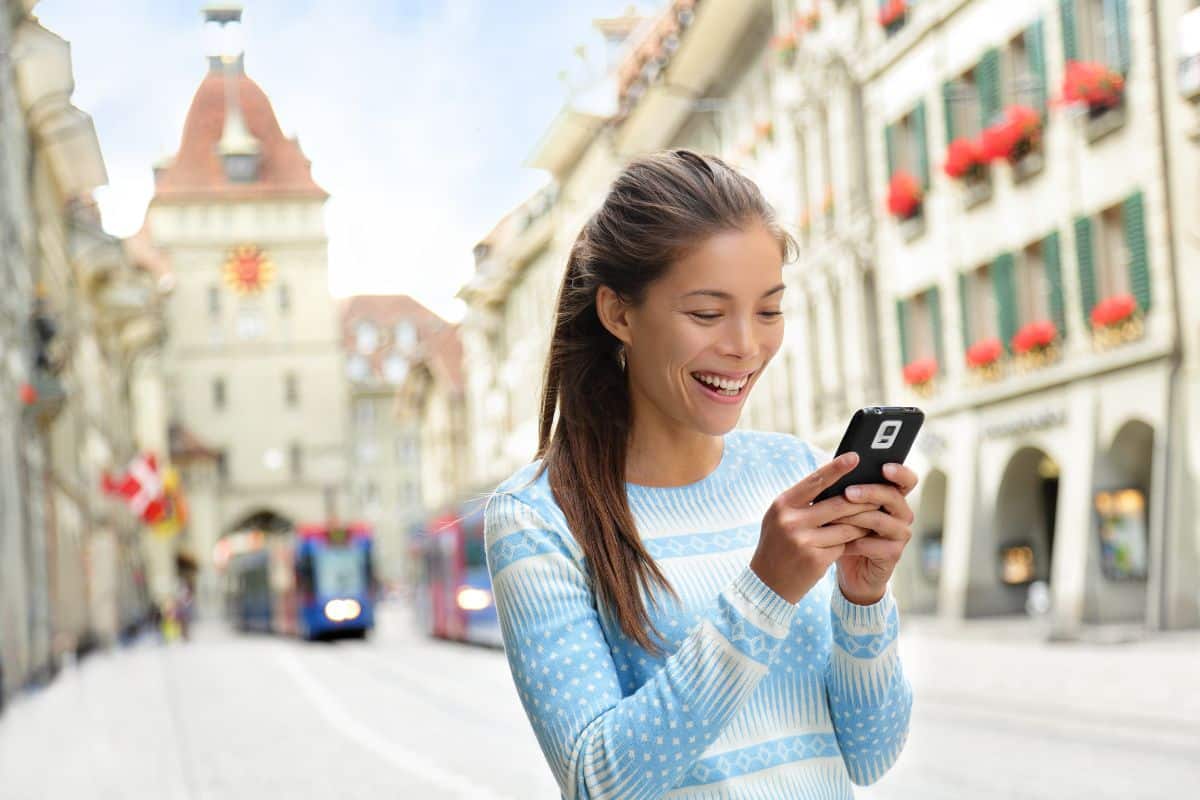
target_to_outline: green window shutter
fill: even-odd
[[[981,122],[981,127],[986,128],[994,122],[1001,109],[1001,85],[1000,54],[998,49],[993,48],[985,52],[977,68],[977,84],[979,91]]]
[[[970,274],[959,272],[958,277],[958,283],[960,306],[960,324],[964,350],[968,350],[973,344],[971,333],[970,306]]]
[[[1043,20],[1039,18],[1023,34],[1026,53],[1028,54],[1030,71],[1036,82],[1035,94],[1032,100],[1033,107],[1041,113],[1044,123],[1047,117],[1048,93]]]
[[[1065,339],[1066,335],[1066,324],[1061,262],[1059,234],[1056,230],[1042,240],[1042,253],[1048,291],[1048,304],[1052,319],[1057,329],[1060,338]]]
[[[955,81],[948,81],[943,83],[942,87],[946,141],[947,145],[955,139],[954,112],[953,113],[955,85]]]
[[[1094,252],[1092,236],[1092,220],[1088,217],[1081,217],[1076,219],[1074,223],[1082,310],[1085,324],[1090,330],[1091,324],[1091,313],[1097,302],[1097,290],[1094,272]]]
[[[1059,0],[1060,13],[1062,26],[1064,61],[1071,61],[1078,60],[1077,29],[1076,25],[1075,0]]]
[[[898,326],[901,360],[901,366],[905,366],[910,362],[908,343],[907,324],[908,320],[907,307],[907,300],[901,299],[896,300],[897,322]]]
[[[1151,287],[1148,262],[1143,195],[1139,191],[1123,202],[1123,215],[1126,245],[1130,258],[1129,268],[1130,272],[1130,286],[1140,309],[1145,313],[1149,310],[1151,303]]]
[[[1015,259],[1012,253],[1006,253],[997,257],[992,264],[991,272],[997,307],[997,320],[1001,339],[1007,352],[1011,352],[1012,345],[1011,341],[1017,330],[1017,310],[1014,274],[1015,270]]]
[[[1128,4],[1127,0],[1104,0],[1104,13],[1106,20],[1113,28],[1115,35],[1115,40],[1112,44],[1116,52],[1109,52],[1109,60],[1116,63],[1109,63],[1123,75],[1128,75],[1130,67],[1130,38]]]
[[[926,131],[926,123],[925,102],[921,100],[912,113],[912,130],[917,146],[917,177],[923,189],[928,190],[930,186],[930,178],[928,145]]]
[[[927,291],[927,301],[929,305],[932,325],[935,350],[935,356],[937,360],[939,374],[945,370],[945,364],[943,348],[943,330],[940,300],[940,291],[938,287],[933,287]]]
[[[885,147],[887,166],[887,177],[889,182],[896,170],[895,124],[890,124],[885,126]]]

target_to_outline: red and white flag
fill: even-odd
[[[166,511],[164,495],[164,488],[155,457],[152,453],[137,455],[129,464],[124,473],[115,477],[106,472],[102,476],[102,488],[107,493],[121,497],[132,511],[145,523],[155,523],[162,519]]]

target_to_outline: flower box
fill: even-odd
[[[920,395],[927,396],[933,393],[935,379],[938,373],[938,361],[934,358],[924,358],[913,361],[903,367],[903,378],[906,384]]]
[[[1011,342],[1014,353],[1023,354],[1035,349],[1048,347],[1055,342],[1058,337],[1058,332],[1054,323],[1048,320],[1039,320],[1025,325],[1015,334]]]
[[[879,11],[877,21],[889,36],[893,35],[901,29],[907,21],[908,9],[907,0],[888,0]]]
[[[1122,126],[1125,120],[1124,106],[1125,96],[1124,76],[1100,62],[1069,61],[1066,66],[1061,92],[1063,105],[1081,105],[1085,107],[1085,129],[1089,142],[1093,142]]]
[[[902,223],[922,216],[923,192],[921,187],[915,176],[903,170],[899,170],[892,176],[889,186],[887,201],[888,211]]]
[[[1101,349],[1107,349],[1142,337],[1144,330],[1143,317],[1132,294],[1124,293],[1101,300],[1093,309],[1090,317],[1093,328],[1093,342]]]
[[[978,382],[984,383],[996,381],[1002,377],[1003,373],[1002,365],[1003,347],[999,339],[994,337],[990,337],[976,342],[967,350],[966,359],[971,377]]]

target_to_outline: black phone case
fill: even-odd
[[[873,406],[856,410],[833,457],[852,451],[859,453],[859,463],[852,471],[824,490],[814,499],[814,503],[842,494],[851,485],[878,483],[891,483],[883,475],[882,468],[885,463],[903,463],[924,421],[924,412],[915,407]]]

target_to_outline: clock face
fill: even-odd
[[[274,280],[275,267],[262,249],[255,245],[241,245],[232,249],[229,256],[222,269],[224,282],[231,289],[239,294],[248,295],[260,293]]]

